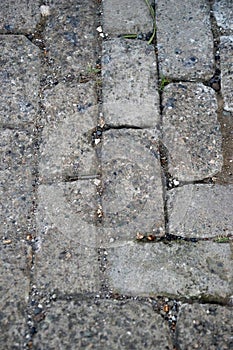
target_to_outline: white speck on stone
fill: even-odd
[[[94,184],[97,186],[99,186],[101,182],[102,181],[98,179],[94,179]]]
[[[98,145],[100,143],[100,139],[95,139],[94,143],[95,141],[95,145]]]
[[[103,32],[102,27],[103,26],[100,26],[95,29],[100,33],[102,33]]]
[[[50,7],[45,5],[41,5],[40,8],[41,15],[45,17],[50,15]]]
[[[173,182],[174,186],[178,186],[179,185],[179,181],[175,179]]]

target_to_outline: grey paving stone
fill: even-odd
[[[130,350],[137,349],[172,349],[172,343],[169,334],[168,328],[161,316],[155,313],[149,303],[140,303],[136,301],[119,302],[115,301],[98,301],[94,303],[91,301],[57,301],[48,312],[46,318],[38,325],[38,329],[35,335],[33,343],[42,350],[63,349],[126,349]]]
[[[146,296],[151,295],[166,295],[174,297],[183,297],[187,298],[205,296],[214,299],[230,297],[232,293],[233,264],[230,244],[223,244],[206,242],[192,243],[183,242],[170,244],[158,243],[146,243],[130,242],[124,246],[108,249],[108,263],[106,272],[109,280],[109,285],[112,290],[121,294]]]
[[[222,27],[224,29],[229,29],[233,30],[233,12],[232,1],[230,0],[215,0],[213,5],[214,15],[216,19],[218,26]]]
[[[6,349],[22,349],[25,331],[25,322],[26,324],[25,312],[29,295],[29,270],[26,261],[25,243],[20,242],[16,244],[5,244],[1,239],[0,248],[0,286],[1,284],[0,293],[0,326],[1,330],[0,335],[0,347]]]
[[[163,142],[167,149],[168,153],[168,169],[171,175],[177,178],[181,181],[187,181],[198,180],[212,176],[221,170],[222,164],[221,137],[220,125],[217,119],[217,104],[214,91],[200,83],[174,83],[165,87],[163,95]]]
[[[113,1],[109,0],[105,0],[103,3],[103,24],[104,32],[113,36],[121,34],[135,34],[153,32],[153,21],[148,8],[145,1],[141,0],[135,0],[133,5],[126,0]]]
[[[152,132],[148,131],[134,130],[113,130],[104,133],[101,158],[102,162],[102,169],[103,191],[102,197],[103,213],[103,245],[120,245],[129,240],[133,240],[136,236],[137,232],[148,233],[160,236],[165,234],[164,225],[163,200],[160,167],[158,151],[158,146],[154,140],[154,136]]]
[[[190,238],[195,237],[201,238],[208,237],[225,236],[231,234],[233,235],[233,204],[232,200],[233,196],[233,186],[231,185],[222,186],[217,184],[215,185],[188,185],[168,191],[168,200],[167,204],[168,210],[169,232],[171,234]]]
[[[0,203],[1,207],[0,216],[0,234],[2,238],[7,239],[17,240],[27,237],[25,236],[33,231],[33,222],[32,218],[33,212],[33,174],[34,170],[33,147],[34,147],[33,140],[30,131],[16,131],[7,129],[0,131]]]
[[[233,348],[233,341],[232,337],[233,331],[232,308],[211,304],[213,305],[200,305],[196,303],[192,305],[185,304],[181,306],[176,327],[176,341],[180,350],[207,349],[216,350],[214,349],[228,350]]]
[[[40,20],[40,0],[22,0],[16,3],[15,0],[1,0],[0,26],[0,30],[4,32],[29,32],[33,31],[36,27]]]
[[[87,181],[79,181],[71,183],[63,183],[51,185],[40,185],[38,191],[38,203],[37,216],[38,233],[36,245],[35,276],[35,284],[42,289],[55,290],[64,293],[72,293],[98,290],[98,259],[96,247],[97,245],[97,231],[94,223],[95,219],[95,212],[97,207],[95,193],[95,185]]]
[[[98,164],[92,143],[91,136],[93,129],[97,124],[97,115],[98,113],[94,91],[94,84],[90,82],[86,84],[81,84],[73,83],[68,85],[61,83],[51,90],[46,90],[42,101],[45,110],[44,115],[44,128],[42,134],[42,139],[40,148],[39,165],[39,170],[41,181],[47,181],[57,179],[64,179],[64,177],[69,176],[94,175],[98,173]]]
[[[121,39],[114,39],[103,43],[102,71],[103,83],[102,89],[103,97],[103,112],[106,123],[114,126],[125,125],[144,127],[155,127],[159,120],[159,96],[157,90],[156,65],[155,54],[153,46],[149,46],[146,42]]]
[[[232,97],[233,93],[233,76],[232,72],[233,60],[233,36],[224,36],[220,38],[220,52],[221,58],[220,62],[221,70],[221,81],[222,93],[224,101],[224,109],[227,111],[233,111],[233,101]]]
[[[50,15],[44,31],[44,36],[48,59],[52,65],[48,66],[48,70],[52,70],[55,75],[59,78],[66,75],[73,75],[77,76],[80,72],[87,72],[89,67],[90,68],[95,65],[97,57],[95,59],[96,39],[95,15],[96,11],[94,2],[87,0],[80,1],[72,0],[66,1],[54,0],[50,5]]]
[[[209,14],[209,6],[205,0],[186,2],[182,0],[162,0],[157,2],[156,9],[157,38],[159,66],[161,75],[171,79],[190,80],[210,79],[214,73],[213,40],[211,29]]]
[[[39,49],[29,41],[26,37],[19,35],[0,35],[1,54],[0,55],[1,64],[0,81],[1,88],[0,93],[0,103],[1,107],[0,112],[0,123],[9,124],[15,126],[19,124],[26,124],[34,122],[38,109],[38,98],[39,82],[40,64]]]

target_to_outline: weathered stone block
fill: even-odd
[[[168,170],[171,175],[181,181],[189,181],[198,180],[212,176],[221,170],[222,164],[221,136],[220,125],[217,118],[217,103],[214,91],[212,89],[201,84],[187,83],[173,83],[165,87],[163,95],[163,141],[168,153]]]
[[[155,127],[160,119],[160,107],[159,96],[157,90],[156,65],[155,54],[153,46],[141,41],[136,41],[121,39],[114,39],[103,43],[102,71],[103,81],[103,113],[106,124],[117,126],[125,125],[129,126],[150,127]]]

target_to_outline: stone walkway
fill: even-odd
[[[158,0],[154,1],[66,0],[2,0],[0,17],[1,106],[0,123],[0,204],[1,257],[0,262],[0,349],[70,349],[158,349],[180,350],[233,349],[233,259],[233,182],[232,139],[233,111],[233,5],[231,0]]]

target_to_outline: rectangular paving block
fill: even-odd
[[[211,30],[210,17],[210,11],[209,4],[204,0],[193,0],[189,1],[177,0],[159,0],[156,5],[157,44],[159,65],[161,75],[171,79],[190,80],[210,79],[214,73],[213,38]]]
[[[34,160],[34,144],[33,137],[29,131],[16,131],[8,129],[0,130],[0,203],[1,207],[0,216],[0,234],[3,239],[19,240],[27,237],[25,236],[33,231],[33,205],[34,196],[33,192],[34,170],[35,165]]]
[[[16,243],[6,243],[6,241],[1,240],[0,245],[0,308],[1,309],[0,326],[1,330],[0,335],[0,347],[6,349],[22,349],[25,334],[26,322],[26,313],[27,303],[29,296],[29,266],[27,265],[25,244],[21,242]]]
[[[153,30],[153,20],[148,7],[145,0],[136,0],[132,3],[126,0],[110,1],[112,0],[104,0],[103,3],[103,23],[104,33],[113,36],[121,34],[136,34],[152,32]]]
[[[194,303],[193,305],[185,304],[181,306],[176,327],[175,338],[180,350],[203,349],[231,349],[233,346],[233,341],[232,336],[233,332],[232,309],[230,307],[213,304],[206,305]]]
[[[41,182],[52,181],[56,179],[64,180],[67,177],[76,177],[88,175],[94,175],[98,173],[98,162],[96,156],[95,150],[92,145],[92,133],[97,124],[98,111],[96,103],[96,99],[93,82],[89,82],[85,84],[70,83],[70,84],[59,83],[54,89],[45,90],[42,102],[44,107],[44,126],[42,134],[42,141],[40,146],[39,163],[39,173]]]
[[[95,215],[97,206],[96,201],[96,191],[94,183],[84,180],[70,183],[62,183],[50,185],[40,185],[38,191],[38,208],[36,213],[38,234],[35,245],[36,250],[34,284],[39,288],[49,290],[57,290],[61,293],[74,293],[86,291],[90,292],[99,290],[97,243],[97,231],[95,225]]]
[[[103,217],[103,227],[101,228],[103,237],[102,242],[103,246],[124,244],[123,242],[135,239],[137,232],[148,233],[158,236],[164,235],[165,231],[164,227],[163,196],[158,148],[153,132],[138,130],[113,130],[104,132],[101,157],[102,163],[102,171],[103,191],[102,195]]]
[[[88,73],[88,70],[95,66],[97,58],[96,53],[96,34],[96,6],[94,1],[85,0],[79,1],[74,0],[66,1],[55,0],[50,3],[50,15],[44,31],[44,37],[48,61],[52,62],[52,68],[48,65],[45,75],[52,73],[57,80],[58,77],[71,76],[77,76],[81,73]]]
[[[40,0],[21,0],[16,3],[15,0],[1,0],[0,24],[0,30],[7,33],[18,32],[31,32],[36,29],[36,25],[40,22]]]
[[[0,123],[13,126],[20,125],[28,125],[28,123],[34,123],[38,112],[38,95],[39,89],[40,57],[39,49],[25,37],[21,35],[0,35],[0,45],[1,49],[0,56],[1,63],[0,82],[1,89],[0,92]]]
[[[233,92],[233,76],[232,72],[233,62],[233,36],[224,36],[220,37],[220,53],[221,81],[221,85],[222,93],[224,101],[224,109],[227,111],[232,111],[233,113],[233,98],[232,100]]]
[[[134,40],[115,39],[103,42],[102,73],[102,81],[103,113],[106,124],[117,126],[125,125],[129,126],[150,127],[155,127],[160,119],[160,103],[157,88],[157,73],[155,53],[152,45],[148,45],[146,42]]]
[[[221,171],[222,164],[221,135],[220,125],[217,118],[217,103],[215,93],[211,88],[207,87],[200,83],[183,83],[172,83],[165,87],[163,94],[163,113],[162,120],[163,136],[162,141],[167,150],[168,162],[168,170],[171,176],[176,178],[180,181],[187,181],[200,180],[212,176]]]
[[[56,301],[48,311],[44,320],[38,324],[37,331],[33,340],[33,344],[42,350],[63,349],[96,349],[100,350],[105,349],[110,349],[114,350],[121,349],[136,349],[140,350],[147,349],[159,349],[157,350],[172,349],[172,344],[171,339],[167,325],[160,315],[153,310],[152,305],[146,302],[128,301],[121,302],[112,300],[102,301],[97,301],[74,300],[70,301]]]
[[[188,298],[206,296],[215,299],[230,297],[232,293],[233,271],[233,267],[232,254],[230,244],[224,244],[209,242],[190,243],[184,242],[174,242],[170,244],[158,243],[148,243],[130,242],[121,246],[108,249],[108,254],[107,258],[108,262],[106,273],[109,281],[109,286],[113,291],[121,294],[130,295],[152,296],[165,295],[176,297],[183,297]]]
[[[218,26],[226,30],[230,29],[233,30],[233,10],[232,1],[230,0],[214,0],[213,7],[214,15],[216,19]]]
[[[197,185],[187,185],[168,191],[167,195],[168,199],[167,203],[168,217],[169,233],[175,235],[192,238],[209,238],[233,235],[233,200],[233,185],[205,185],[201,184]]]

